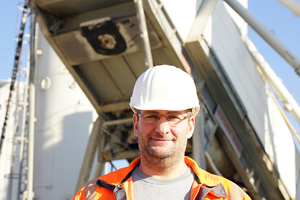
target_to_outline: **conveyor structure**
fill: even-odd
[[[201,110],[197,120],[196,130],[186,149],[186,154],[194,158],[201,167],[213,173],[218,173],[235,182],[241,187],[255,200],[269,200],[296,199],[296,178],[293,183],[288,184],[289,179],[281,170],[266,148],[266,142],[262,139],[265,132],[263,121],[265,116],[270,122],[270,114],[266,111],[268,95],[264,88],[264,83],[261,79],[256,69],[255,64],[242,40],[240,31],[228,13],[222,1],[216,0],[195,0],[188,3],[179,3],[172,8],[170,1],[156,0],[142,0],[145,17],[145,21],[136,15],[140,9],[134,5],[139,1],[125,0],[32,0],[30,7],[37,10],[37,21],[45,37],[60,58],[98,113],[98,118],[95,122],[88,142],[80,173],[78,170],[78,181],[75,191],[88,180],[91,174],[100,175],[105,162],[121,159],[133,160],[139,155],[137,141],[132,129],[132,112],[129,107],[129,101],[136,78],[150,65],[147,55],[147,45],[150,45],[153,65],[167,64],[176,66],[188,72],[195,80],[201,104]],[[246,87],[248,79],[241,80],[247,72],[253,80]],[[92,168],[95,156],[98,164],[93,173]],[[140,37],[144,30],[148,38]],[[296,165],[294,169],[295,178],[298,173]],[[142,21],[146,24],[147,30],[141,26]],[[238,81],[245,81],[245,84],[238,85]],[[246,98],[252,91],[253,97]]]

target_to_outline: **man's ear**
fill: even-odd
[[[137,114],[133,114],[133,123],[134,135],[138,137],[138,115]]]
[[[195,124],[195,117],[193,116],[191,116],[188,123],[188,133],[187,136],[189,140],[192,136],[194,132]]]

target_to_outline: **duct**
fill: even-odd
[[[267,80],[277,95],[283,103],[286,110],[286,111],[290,112],[300,125],[300,108],[296,101],[295,100],[283,84],[281,80],[275,73],[258,51],[254,45],[248,37],[243,38],[243,39],[251,54],[256,63],[258,64]]]
[[[258,20],[246,9],[238,2],[235,0],[223,0],[236,11],[253,29],[279,54],[295,69],[296,73],[300,76],[300,60],[283,44]]]
[[[293,13],[294,14],[298,16],[300,16],[300,2],[296,0],[276,0],[286,7],[292,11]]]

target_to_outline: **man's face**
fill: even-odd
[[[151,113],[160,114],[161,116],[160,120],[156,123],[147,123],[146,120],[134,113],[133,119],[134,125],[134,133],[138,138],[139,147],[140,151],[142,157],[146,156],[149,158],[163,159],[172,157],[176,159],[183,156],[186,148],[187,140],[192,136],[194,129],[194,124],[195,118],[192,116],[188,118],[182,120],[174,125],[170,125],[166,119],[164,115],[174,113],[187,114],[187,111],[170,111],[155,110],[151,111],[141,111],[140,114],[144,114]]]

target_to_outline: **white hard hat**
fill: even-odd
[[[196,116],[199,110],[199,100],[197,94],[196,88],[193,80],[189,74],[180,69],[173,66],[165,65],[161,65],[149,69],[139,76],[135,84],[132,96],[130,100],[130,107],[136,114],[137,110],[166,110],[179,111],[183,110],[192,109],[193,111],[193,115]]]

